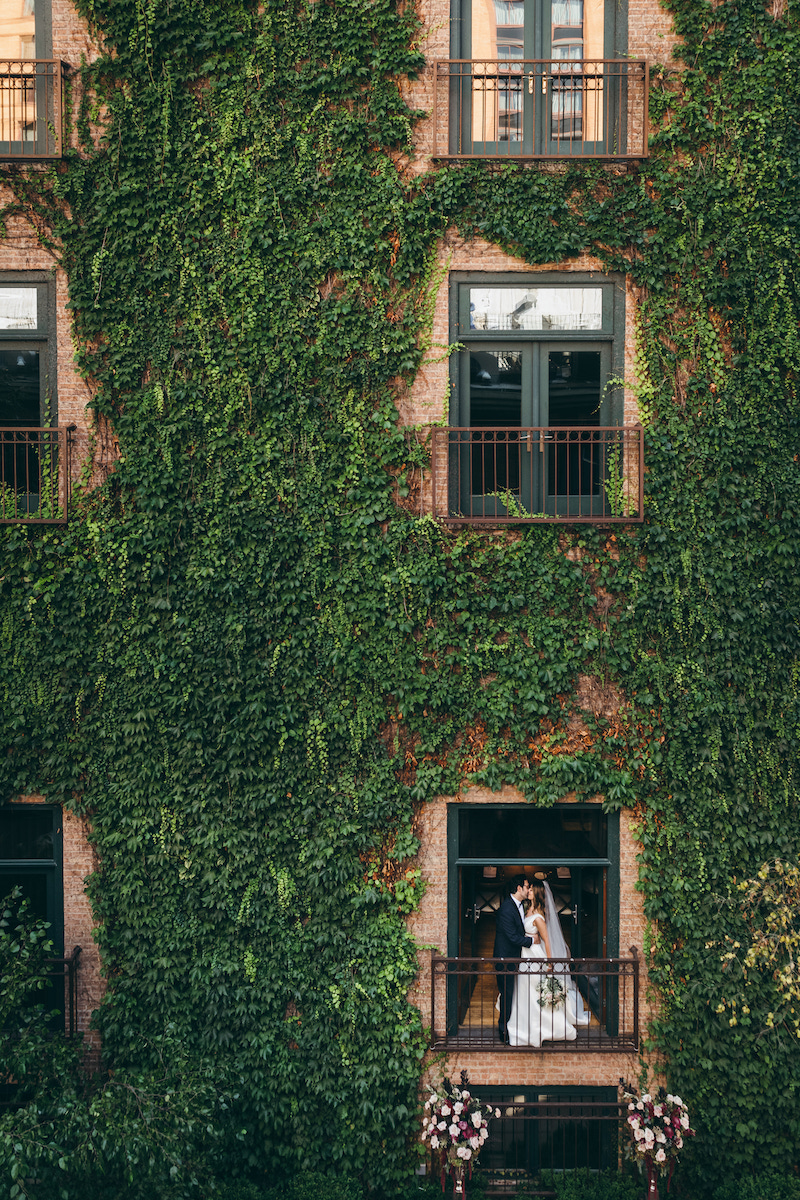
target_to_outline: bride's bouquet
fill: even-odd
[[[536,999],[540,1008],[554,1010],[566,1004],[566,991],[563,984],[554,973],[549,972],[540,976],[535,985]]]
[[[470,1170],[488,1137],[488,1125],[491,1118],[500,1116],[500,1110],[481,1103],[464,1085],[465,1073],[462,1072],[462,1088],[455,1087],[445,1079],[442,1084],[442,1094],[433,1090],[424,1106],[422,1141],[442,1156],[442,1181],[444,1185],[444,1173],[448,1166],[457,1184],[457,1192],[463,1193],[464,1168],[469,1165]]]

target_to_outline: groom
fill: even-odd
[[[503,902],[497,914],[496,931],[493,954],[493,958],[520,958],[522,947],[531,947],[534,939],[525,933],[522,901],[529,898],[530,886],[526,877],[520,874],[513,876],[508,885],[509,894]],[[499,1034],[502,1042],[509,1044],[508,1023],[512,1008],[517,968],[517,963],[506,965],[499,962],[496,966],[496,975],[500,996]]]

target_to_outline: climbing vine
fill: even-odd
[[[100,866],[89,882],[109,988],[97,1022],[114,1071],[156,1072],[176,1043],[187,1058],[184,1092],[228,1130],[163,1179],[192,1195],[191,1180],[318,1168],[352,1173],[385,1190],[407,1177],[425,1037],[407,998],[417,956],[403,919],[420,897],[415,816],[420,805],[471,780],[493,787],[513,783],[531,804],[550,805],[568,793],[634,809],[642,847],[641,886],[651,927],[651,975],[661,999],[646,1053],[690,1104],[699,1135],[691,1150],[697,1194],[723,1171],[794,1165],[799,1047],[773,1015],[785,1001],[758,927],[742,916],[740,884],[776,860],[795,863],[800,845],[798,798],[798,206],[800,28],[794,2],[668,0],[683,58],[654,72],[652,156],[638,169],[614,173],[591,163],[553,171],[473,163],[404,174],[416,117],[403,99],[403,80],[424,66],[415,11],[392,0],[79,2],[103,53],[83,70],[76,147],[47,174],[6,173],[15,198],[68,273],[79,369],[92,384],[95,419],[112,427],[120,457],[103,485],[83,487],[72,522],[60,531],[8,527],[0,533],[2,797],[35,791],[89,816]],[[428,346],[436,242],[448,228],[495,243],[528,263],[558,263],[585,249],[628,277],[638,313],[637,387],[646,428],[646,524],[618,529],[520,527],[504,538],[449,533],[405,503],[426,465],[424,436],[398,428],[396,402]],[[47,1156],[8,1136],[2,1150],[20,1178],[45,1178]],[[613,713],[592,713],[579,700],[588,678],[617,695]],[[226,1116],[212,1115],[208,1071],[226,1089]],[[726,937],[748,965],[732,989]],[[65,1110],[42,1109],[56,1145]],[[734,998],[749,1020],[730,1023]]]

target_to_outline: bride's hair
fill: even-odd
[[[546,896],[543,884],[539,882],[533,882],[530,887],[531,911],[542,915],[546,915]]]

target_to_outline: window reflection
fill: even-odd
[[[602,326],[602,288],[532,288],[518,289],[517,288],[470,288],[470,328],[474,330],[600,330]]]

